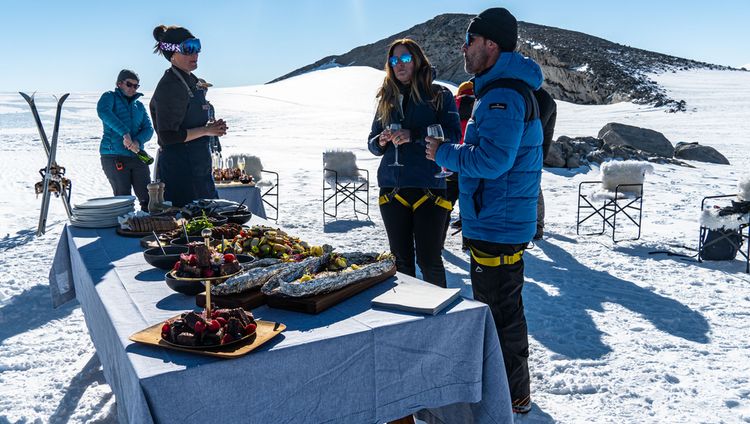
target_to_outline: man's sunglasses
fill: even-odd
[[[200,53],[201,49],[201,44],[199,39],[195,38],[190,39],[186,40],[179,44],[162,42],[159,43],[159,49],[163,51],[175,52],[180,53],[184,55],[190,55]]]
[[[137,89],[141,86],[140,85],[136,83],[136,84],[131,83],[128,81],[124,81],[125,85],[129,88],[133,88]]]
[[[470,33],[467,32],[465,36],[465,39],[464,46],[468,48],[476,38],[476,37],[480,36],[478,34]]]
[[[412,60],[412,55],[408,53],[405,53],[399,57],[397,56],[392,56],[389,58],[389,62],[392,68],[397,66],[399,62],[406,64],[406,63],[410,63]]]

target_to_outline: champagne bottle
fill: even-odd
[[[135,155],[143,162],[148,165],[150,165],[154,162],[154,158],[149,155],[145,150],[141,149]]]

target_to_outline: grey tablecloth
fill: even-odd
[[[163,272],[146,265],[137,240],[117,236],[112,228],[97,230],[67,227],[62,236],[69,242],[60,244],[51,276],[64,274],[67,266],[106,377],[116,396],[119,421],[135,423],[193,423],[220,422],[266,423],[380,423],[420,411],[420,417],[428,421],[448,423],[487,423],[512,422],[510,400],[497,335],[487,306],[470,300],[459,300],[434,317],[370,308],[371,299],[393,286],[395,279],[411,278],[401,274],[316,316],[262,307],[253,311],[258,318],[285,323],[288,329],[255,352],[235,360],[222,360],[137,344],[128,340],[129,335],[194,307],[194,299],[171,291],[163,281]]]
[[[217,191],[219,195],[219,198],[238,202],[245,200],[245,204],[252,213],[257,216],[265,219],[266,217],[265,209],[262,201],[260,189],[254,186],[247,185],[219,186],[217,184]]]

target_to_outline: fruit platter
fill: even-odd
[[[223,252],[250,254],[260,259],[269,258],[281,259],[287,261],[299,261],[310,256],[319,256],[323,254],[323,248],[319,246],[311,246],[306,242],[277,228],[260,225],[255,225],[247,229],[244,229],[232,238],[225,237],[224,242],[218,249]]]

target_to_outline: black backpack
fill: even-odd
[[[706,234],[701,247],[700,258],[708,260],[734,260],[743,243],[742,236],[738,230],[728,229],[709,229]]]

